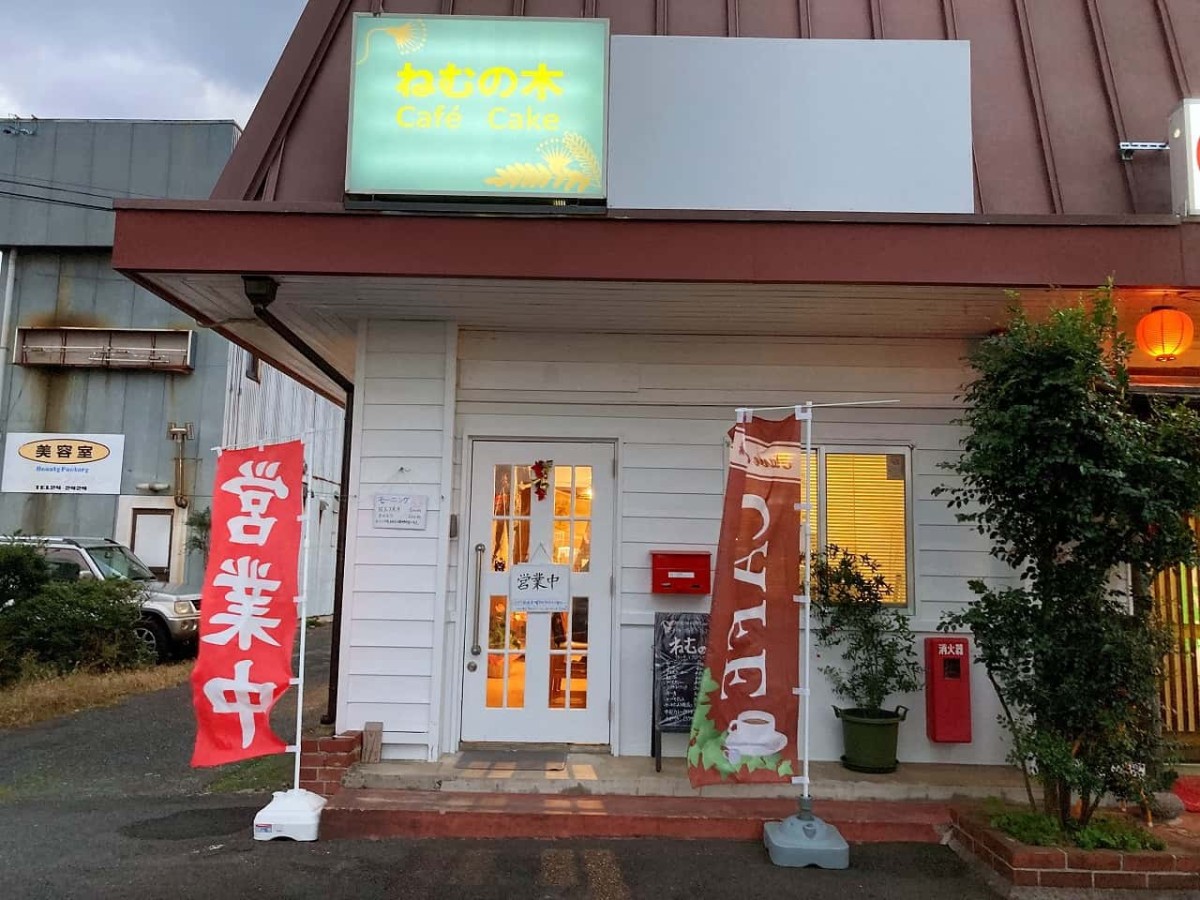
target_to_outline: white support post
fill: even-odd
[[[287,748],[294,753],[293,789],[283,792],[275,792],[272,801],[254,817],[254,840],[267,841],[285,837],[298,841],[317,841],[321,811],[327,802],[325,798],[300,788],[300,768],[302,748],[303,707],[307,637],[306,615],[312,533],[312,494],[308,486],[312,476],[310,456],[312,437],[315,433],[315,404],[313,428],[302,437],[305,465],[304,497],[300,519],[302,526],[299,590],[295,598],[299,635],[299,657],[296,677],[290,680],[296,689],[295,742]]]
[[[303,483],[305,494],[302,505],[301,571],[299,593],[296,598],[299,635],[299,655],[296,680],[295,751],[293,789],[300,790],[300,776],[303,721],[303,705],[306,662],[307,625],[306,618],[311,546],[311,514],[313,494],[310,487],[311,475],[311,438],[304,440],[304,454],[306,479]]]

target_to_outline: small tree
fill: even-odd
[[[835,694],[866,712],[879,713],[890,694],[916,691],[921,687],[920,667],[915,650],[915,637],[903,611],[886,603],[894,591],[872,559],[831,545],[814,563],[813,607],[817,621],[815,635],[822,646],[842,649],[842,666],[824,666],[820,670],[829,680]]]
[[[199,553],[206,560],[208,553],[211,529],[211,508],[207,508],[201,511],[194,510],[189,513],[187,520],[188,534],[184,545],[188,551]]]
[[[1118,329],[1111,281],[1085,301],[1053,311],[1044,322],[1033,322],[1015,308],[1006,331],[983,341],[969,358],[978,378],[967,388],[963,456],[946,467],[963,478],[960,485],[940,488],[963,520],[992,541],[991,553],[1020,573],[1020,587],[996,587],[973,580],[977,603],[943,619],[942,629],[971,629],[981,661],[998,694],[1013,741],[1013,759],[1028,772],[1031,760],[1044,789],[1045,807],[1067,829],[1083,828],[1106,792],[1135,797],[1145,789],[1143,772],[1153,773],[1164,751],[1157,721],[1158,684],[1165,645],[1147,590],[1153,575],[1167,567],[1196,561],[1196,543],[1186,517],[1200,506],[1200,416],[1185,406],[1134,398],[1128,389],[1128,339]],[[1110,588],[1112,574],[1128,566],[1131,573],[1131,602]]]

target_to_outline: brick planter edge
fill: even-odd
[[[1105,850],[1089,851],[1071,848],[1049,848],[1024,845],[988,825],[986,819],[978,811],[951,808],[950,839],[1014,889],[1009,896],[1020,896],[1030,888],[1053,889],[1111,889],[1155,891],[1161,896],[1195,896],[1200,890],[1200,856],[1163,851],[1133,852]]]

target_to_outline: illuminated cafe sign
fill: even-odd
[[[1173,211],[1179,216],[1200,216],[1200,99],[1190,98],[1182,101],[1170,118],[1169,129],[1170,164],[1173,189]]]
[[[359,12],[353,19],[353,49],[346,192],[349,201],[386,197],[427,196],[601,201],[605,196],[605,146],[608,45],[608,20],[497,17],[374,15]]]

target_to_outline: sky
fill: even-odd
[[[243,127],[305,4],[305,0],[0,0],[0,117],[78,118],[233,119]]]

